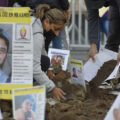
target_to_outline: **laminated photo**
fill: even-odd
[[[51,64],[57,63],[58,64],[62,66],[62,70],[66,71],[67,69],[68,62],[70,51],[69,50],[65,50],[57,49],[50,48],[48,53],[49,59],[50,57]]]
[[[71,83],[74,84],[79,84],[86,88],[85,83],[83,71],[83,70],[82,66],[83,68],[83,62],[79,60],[70,60],[70,66],[71,80],[72,78]]]
[[[15,120],[44,120],[45,118],[45,113],[46,97],[46,93],[45,86],[40,86],[38,87],[33,87],[29,88],[17,89],[13,90],[13,115]]]
[[[2,7],[0,13],[0,99],[12,99],[11,90],[15,88],[20,88],[31,87],[33,82],[33,37],[31,33],[32,32],[31,19],[29,14],[29,8],[6,8]],[[6,15],[3,14],[6,13]]]

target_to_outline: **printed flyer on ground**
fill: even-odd
[[[46,91],[45,86],[37,86],[39,87],[35,87],[27,88],[17,89],[13,90],[13,111],[14,119],[17,120],[45,120],[45,114],[46,98]]]
[[[120,120],[120,94],[119,94],[113,104],[105,117],[105,119],[103,120]]]
[[[32,86],[33,78],[33,44],[32,33],[31,20],[29,12],[29,8],[22,8],[4,7],[0,7],[0,99],[12,99],[11,92],[12,89],[17,88],[21,88],[28,87]]]
[[[62,66],[62,70],[66,71],[65,70],[67,69],[68,61],[70,53],[70,51],[69,50],[65,50],[57,49],[50,48],[48,53],[49,59],[50,57],[51,64],[57,63],[61,65]]]
[[[82,68],[83,64],[83,62],[79,60],[71,60],[70,63],[70,71],[72,80],[71,83],[74,84],[81,84],[84,88],[85,86],[85,82]]]

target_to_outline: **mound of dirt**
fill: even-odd
[[[91,83],[87,85],[87,91],[89,87],[90,88],[96,88],[99,90],[99,95],[94,97],[95,98],[91,97],[92,93],[91,89],[89,92],[90,94],[88,95],[85,89],[81,85],[77,85],[71,84],[70,73],[66,71],[62,71],[61,68],[58,71],[57,69],[57,73],[54,69],[55,75],[53,82],[54,81],[56,85],[56,86],[60,87],[65,93],[66,91],[66,96],[67,100],[63,101],[57,101],[56,104],[52,105],[48,103],[47,103],[46,107],[46,111],[45,120],[103,120],[105,116],[116,97],[117,96],[111,95],[109,94],[109,90],[100,89],[96,87],[101,83],[101,82],[107,78],[107,77],[115,67],[116,61],[108,61],[110,62],[106,62],[101,68],[98,73],[98,76],[96,76]],[[12,112],[11,101],[6,101],[1,101],[1,107],[5,120],[12,120]],[[60,67],[56,66],[55,66],[56,69]],[[36,85],[37,85],[37,83],[33,84]]]

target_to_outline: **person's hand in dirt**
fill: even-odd
[[[52,92],[52,94],[53,98],[60,101],[61,100],[66,100],[65,96],[66,94],[67,93],[63,92],[63,90],[59,88],[54,88]]]
[[[54,75],[53,70],[48,70],[47,73],[47,77],[48,75],[49,79],[53,80],[54,79]]]
[[[119,64],[120,60],[120,51],[117,56],[117,64]]]
[[[88,58],[92,58],[93,61],[95,61],[95,57],[94,56],[98,53],[97,46],[96,44],[91,44],[91,47],[88,54]]]

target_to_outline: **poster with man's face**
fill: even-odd
[[[11,58],[12,52],[12,46],[13,30],[13,25],[11,24],[0,24],[0,83],[11,83],[11,72],[12,66],[11,68],[12,64],[12,56]]]
[[[33,40],[32,31],[31,20],[29,10],[29,8],[4,8],[2,7],[0,11],[0,99],[10,99],[12,98],[11,94],[11,90],[14,88],[18,88],[31,87],[33,82]]]

